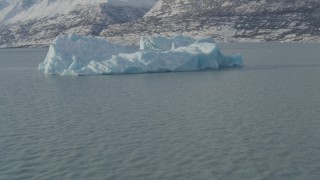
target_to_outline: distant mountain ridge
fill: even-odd
[[[61,33],[76,33],[88,35],[99,35],[102,30],[111,24],[119,23],[123,23],[136,20],[142,17],[154,4],[156,0],[0,0],[0,45],[17,46],[30,45],[49,44],[52,40],[54,38]]]
[[[53,38],[62,33],[76,33],[88,35],[106,36],[109,40],[130,43],[135,43],[141,36],[159,34],[165,35],[184,34],[199,37],[208,36],[213,37],[218,41],[230,42],[235,41],[291,41],[320,42],[320,0],[201,0],[78,0],[0,0],[0,46],[16,46],[49,44]]]
[[[125,40],[137,38],[141,35],[158,33],[170,35],[176,33],[183,33],[195,36],[210,36],[214,37],[219,41],[295,41],[320,42],[320,0],[312,0],[251,0],[159,0],[151,10],[138,22],[131,22],[119,25],[113,25],[102,31],[101,35],[108,37],[115,40]]]

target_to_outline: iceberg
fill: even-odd
[[[187,36],[163,37],[162,36],[142,37],[140,41],[140,50],[131,47],[116,43],[110,42],[101,37],[82,36],[75,34],[58,36],[51,44],[46,58],[43,62],[39,64],[38,69],[47,74],[72,75],[96,75],[119,74],[130,74],[137,73],[160,72],[189,71],[212,69],[239,67],[243,65],[243,61],[241,55],[229,56],[224,56],[219,49],[212,38],[195,39]]]

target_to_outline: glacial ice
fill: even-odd
[[[110,74],[122,74],[156,72],[189,71],[235,67],[242,66],[243,62],[241,55],[229,56],[224,56],[214,42],[212,38],[196,39],[186,36],[164,37],[160,36],[146,37],[141,38],[140,43],[140,50],[136,50],[127,46],[110,42],[101,37],[96,37],[82,36],[75,34],[70,35],[63,35],[56,38],[50,46],[47,56],[44,62],[40,63],[38,69],[47,74],[74,75],[87,75]]]

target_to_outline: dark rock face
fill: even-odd
[[[132,22],[119,25],[113,25],[102,31],[101,35],[114,39],[126,40],[126,36],[133,38],[139,35],[159,33],[161,34],[184,33],[199,36],[212,36],[221,41],[257,41],[311,41],[320,42],[320,0],[221,0],[159,0],[155,6],[138,22]]]

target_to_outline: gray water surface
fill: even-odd
[[[89,179],[142,180],[147,179],[180,180],[206,180],[210,179],[237,180],[279,180],[320,180],[320,44],[284,43],[240,43],[238,44],[221,44],[224,54],[233,54],[239,52],[244,56],[244,67],[236,69],[192,72],[99,76],[65,77],[45,75],[35,68],[44,58],[48,49],[8,49],[0,50],[0,180],[33,179],[73,179]]]

